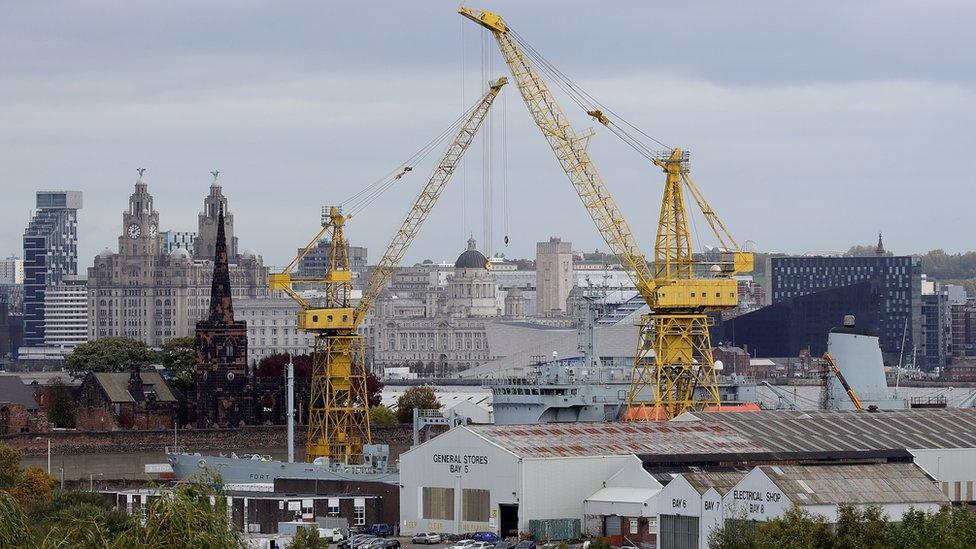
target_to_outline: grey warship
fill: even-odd
[[[273,484],[276,478],[303,479],[368,481],[399,484],[399,471],[389,463],[389,447],[385,445],[364,445],[365,463],[358,465],[331,463],[326,458],[319,458],[311,462],[290,462],[271,459],[269,456],[256,454],[244,455],[205,455],[178,447],[168,447],[165,452],[168,461],[178,481],[205,470],[219,473],[226,484]]]

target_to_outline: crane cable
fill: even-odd
[[[589,114],[597,112],[605,116],[597,119],[609,128],[613,133],[643,156],[649,160],[656,159],[660,155],[646,144],[637,136],[604,115],[608,114],[619,120],[638,134],[669,151],[673,148],[651,136],[602,103],[567,76],[526,41],[523,37],[510,28],[509,33],[513,38],[544,73],[580,107]]]
[[[661,152],[655,150],[642,140],[640,135],[662,147],[669,153],[674,149],[660,140],[651,136],[618,114],[587,92],[566,75],[515,31],[509,28],[509,33],[531,60],[535,62],[540,69],[582,109],[592,116],[647,160],[653,163],[661,158]],[[693,212],[691,216],[694,233],[700,248],[699,252],[704,254],[704,246],[699,236]],[[611,115],[633,130],[632,133],[606,115]],[[722,236],[713,228],[721,245],[723,242]],[[691,186],[686,180],[686,185]]]
[[[478,105],[476,104],[465,111],[446,128],[412,155],[393,169],[371,183],[365,186],[338,204],[347,209],[347,215],[351,217],[361,212],[389,189],[398,181],[412,171],[416,165],[423,161],[452,135],[456,132],[463,122]]]

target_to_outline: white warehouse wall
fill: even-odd
[[[576,518],[580,520],[582,525],[584,517],[584,500],[602,487],[605,481],[630,462],[641,462],[635,455],[618,456],[541,458],[523,459],[521,499],[519,511],[519,529],[527,532],[529,520],[546,519]]]

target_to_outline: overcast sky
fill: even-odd
[[[399,164],[451,123],[477,97],[482,81],[482,30],[456,15],[456,2],[55,2],[0,2],[0,254],[22,254],[22,236],[37,189],[71,189],[85,192],[80,221],[81,268],[102,248],[116,249],[123,211],[139,167],[143,167],[164,229],[193,230],[214,169],[219,168],[242,248],[255,248],[272,265],[284,264],[317,229],[320,205],[339,202]],[[975,249],[976,147],[976,2],[966,1],[769,2],[487,2],[478,6],[496,10],[533,46],[590,93],[654,137],[690,149],[695,180],[738,240],[753,240],[762,251],[838,250],[875,240],[879,229],[895,253]],[[532,257],[535,242],[558,234],[578,249],[606,249],[512,85],[495,104],[495,250],[511,257]],[[407,257],[453,261],[472,232],[483,249],[481,144],[475,144]],[[646,251],[650,254],[659,206],[662,174],[601,127],[591,143],[592,156]],[[375,261],[431,168],[428,162],[348,225],[351,242],[368,246]],[[593,125],[569,98],[559,98],[580,130]],[[509,201],[503,204],[502,141],[508,146]],[[508,74],[492,41],[489,48],[496,75]],[[702,244],[714,244],[700,218],[696,226]],[[502,245],[504,211],[508,210],[510,245]]]

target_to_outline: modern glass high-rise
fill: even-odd
[[[914,345],[921,341],[921,272],[920,261],[917,257],[905,256],[844,257],[805,256],[801,257],[770,257],[771,297],[773,304],[829,289],[847,286],[862,282],[874,282],[882,286],[882,306],[878,329],[882,350],[897,359],[902,352],[910,356]]]
[[[37,191],[36,196],[36,209],[24,234],[24,346],[29,347],[44,346],[45,304],[45,294],[48,287],[61,284],[66,276],[77,276],[77,212],[82,206],[82,193],[78,191]]]

